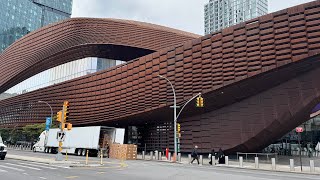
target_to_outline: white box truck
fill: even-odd
[[[86,156],[86,150],[89,150],[89,153],[92,154],[99,155],[100,149],[105,150],[108,144],[116,143],[123,144],[124,139],[125,129],[121,128],[108,127],[102,126],[91,126],[87,127],[75,127],[69,131],[65,130],[65,136],[62,147],[62,153],[75,154],[81,156]],[[57,138],[57,134],[61,130],[57,128],[55,129],[51,129],[48,131],[43,131],[40,135],[38,141],[34,144],[33,149],[34,152],[57,153],[58,151],[59,142]]]

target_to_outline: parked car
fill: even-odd
[[[2,139],[0,135],[0,159],[3,160],[4,160],[7,153],[7,146],[4,145]]]

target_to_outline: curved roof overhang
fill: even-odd
[[[109,58],[126,61],[134,59],[170,46],[174,46],[199,37],[198,35],[156,25],[146,23],[113,19],[74,18],[44,27],[25,36],[13,44],[0,55],[0,93],[1,93],[20,82],[36,74],[55,66],[78,59],[95,56]]]

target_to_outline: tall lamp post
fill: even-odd
[[[51,105],[48,103],[44,101],[39,100],[38,103],[43,103],[47,104],[50,108],[51,112],[51,118],[50,127],[51,127],[53,115],[53,111]]]
[[[176,115],[176,107],[177,109],[176,102],[176,97],[175,90],[171,82],[166,77],[159,75],[158,76],[158,77],[163,78],[170,84],[173,92],[174,100],[174,106],[173,104],[174,112],[173,118],[174,122],[174,159],[176,159],[177,155],[177,139],[176,135],[177,137],[176,130],[176,120],[177,122]]]

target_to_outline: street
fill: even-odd
[[[243,180],[284,180],[301,179],[312,180],[319,179],[319,176],[313,175],[290,173],[284,173],[265,171],[243,169],[235,168],[215,167],[184,164],[176,164],[164,162],[146,161],[137,160],[133,161],[125,161],[126,166],[121,166],[118,160],[104,159],[104,166],[96,167],[69,167],[62,165],[51,165],[35,162],[31,162],[9,159],[0,162],[1,179],[10,180],[22,179],[24,180],[47,179],[77,179],[81,180],[94,179],[115,179],[119,180],[134,179],[140,179],[144,180],[155,179],[172,179],[176,180],[197,179],[210,179]],[[11,151],[14,154],[46,158],[55,156],[42,153],[36,153],[20,151]],[[91,157],[91,163],[98,163],[98,158]],[[70,156],[71,159],[76,159],[83,158],[85,157]]]

